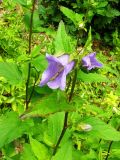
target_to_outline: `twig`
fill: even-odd
[[[30,25],[29,39],[29,50],[28,52],[29,56],[31,52],[31,48],[32,34],[33,20],[33,16],[35,8],[35,4],[36,0],[33,0],[33,3],[31,12]],[[26,109],[28,109],[29,102],[28,95],[28,91],[30,76],[31,66],[31,62],[29,62],[28,67],[28,74],[26,84]]]
[[[61,133],[56,145],[53,152],[53,155],[55,155],[59,146],[60,143],[66,131],[67,127],[68,116],[68,112],[65,112],[64,123],[64,125]],[[71,90],[69,98],[69,103],[71,101],[73,94],[74,90],[77,77],[77,69],[75,69],[75,73],[73,78]]]

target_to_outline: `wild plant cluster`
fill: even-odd
[[[51,0],[1,0],[0,3],[0,160],[120,160],[120,22],[119,24],[120,15],[119,0],[57,0],[59,1]]]

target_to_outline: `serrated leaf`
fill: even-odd
[[[53,160],[72,160],[72,143],[70,140],[68,141],[63,145],[61,147],[56,154],[52,159]]]
[[[62,6],[61,5],[60,9],[64,14],[66,16],[70,19],[72,20],[75,25],[79,25],[79,24],[83,23],[83,14],[80,14],[76,13],[70,9]]]
[[[67,34],[65,28],[65,26],[62,20],[59,24],[59,25],[55,41],[55,51],[57,54],[70,53],[74,51],[75,47],[76,46],[72,44],[70,38]]]
[[[21,73],[18,69],[17,65],[15,63],[1,62],[0,63],[0,76],[4,77],[10,84],[15,85],[16,85],[22,82],[22,78]]]
[[[92,129],[88,134],[92,136],[97,138],[101,138],[105,140],[118,141],[120,141],[120,132],[118,132],[115,128],[114,129],[111,125],[107,124],[100,119],[98,118],[92,117],[88,118],[89,117],[85,118],[82,122],[89,124],[92,126]]]
[[[86,73],[81,70],[79,71],[77,76],[78,80],[82,80],[81,81],[90,83],[97,82],[109,82],[109,79],[106,77],[102,75],[95,73]]]
[[[21,121],[18,116],[15,112],[8,112],[8,113],[0,117],[0,148],[6,144],[9,143],[15,139],[19,137],[24,133],[31,128],[32,125],[33,127],[33,122],[32,124],[30,120],[30,122],[28,121],[29,122],[25,121]]]
[[[72,104],[67,103],[66,98],[63,96],[61,96],[59,100],[58,96],[55,94],[57,93],[53,93],[50,95],[48,95],[43,98],[39,97],[37,97],[33,100],[31,105],[33,106],[30,111],[22,116],[23,118],[23,119],[27,117],[34,117],[36,116],[45,117],[51,114],[64,111],[71,111],[75,110],[75,106]]]
[[[39,142],[35,139],[34,140],[31,136],[30,138],[30,143],[33,151],[38,160],[49,160],[50,158],[48,157],[50,157],[47,147],[43,144]]]

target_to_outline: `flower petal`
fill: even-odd
[[[95,67],[99,68],[104,67],[102,66],[104,65],[99,62],[97,60],[95,64],[94,62]]]
[[[100,62],[96,62],[96,67],[103,67],[103,63],[102,65]]]
[[[96,68],[96,66],[92,65],[90,66],[89,67],[88,65],[87,70],[90,70]]]
[[[40,86],[46,85],[44,84],[48,83],[48,81],[56,75],[62,67],[61,65],[55,62],[50,62],[52,63],[48,62],[50,63],[47,69],[43,72],[40,84]]]
[[[60,63],[64,66],[68,64],[69,60],[69,55],[67,54],[65,54],[60,56],[59,55],[58,59]]]
[[[83,67],[84,66],[86,67],[91,66],[91,62],[89,56],[85,56],[84,58],[82,58]]]
[[[46,54],[46,58],[47,58],[49,64],[47,69],[43,72],[40,84],[40,86],[46,85],[44,84],[48,83],[48,81],[56,75],[63,66],[61,64],[56,57],[54,57],[48,54]]]
[[[100,62],[98,62],[95,56],[96,56],[96,52],[94,52],[82,58],[82,62],[83,66],[87,68],[87,70],[90,70],[95,68],[99,68],[103,66]]]
[[[65,66],[65,71],[66,75],[72,70],[75,64],[75,63],[76,62],[72,61]]]
[[[91,58],[94,58],[96,56],[96,52],[92,52],[94,53],[90,53],[88,56]]]
[[[100,62],[99,63],[95,57],[93,58],[91,58],[91,65],[94,65],[95,67],[99,67],[98,68],[103,66]]]
[[[65,90],[66,84],[66,75],[65,71],[64,71],[61,77],[60,89],[63,90]]]
[[[48,86],[53,89],[56,89],[60,87],[61,79],[63,72],[61,72],[54,80],[47,83]]]
[[[60,64],[60,63],[57,57],[50,55],[46,53],[46,58],[48,61],[48,63],[51,63],[52,62]]]

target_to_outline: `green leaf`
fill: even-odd
[[[21,121],[18,116],[15,112],[8,112],[8,113],[0,117],[0,148],[6,144],[11,142],[15,139],[19,137],[24,133],[28,131],[31,127],[32,125],[33,127],[33,123],[30,123],[33,121]]]
[[[26,6],[27,4],[27,0],[12,0],[15,2],[20,4],[21,5]]]
[[[111,7],[109,4],[108,7],[105,13],[106,16],[112,18],[113,17],[120,16],[120,11]]]
[[[81,70],[79,71],[77,76],[78,80],[82,80],[81,81],[90,83],[97,82],[109,82],[109,79],[106,77],[102,75],[95,73],[86,73]]]
[[[118,132],[115,128],[114,129],[111,125],[107,124],[98,118],[93,117],[87,118],[89,117],[85,118],[82,122],[89,124],[92,126],[92,130],[89,132],[85,134],[87,134],[91,135],[93,137],[97,138],[101,138],[105,140],[118,141],[120,141],[120,132]]]
[[[53,160],[72,160],[72,143],[70,140],[68,141],[63,145],[61,147],[56,154],[52,159]]]
[[[62,6],[61,5],[60,9],[63,13],[63,14],[73,21],[74,24],[80,26],[78,25],[83,24],[83,14],[79,14],[72,11],[72,10]]]
[[[18,69],[17,65],[15,63],[1,62],[0,63],[0,76],[4,77],[10,84],[15,85],[16,85],[22,82],[22,78],[21,73]]]
[[[66,53],[72,53],[75,49],[75,45],[72,44],[70,38],[67,34],[65,28],[65,26],[62,20],[59,24],[59,25],[55,41],[55,51],[58,55],[59,54],[63,53],[61,54]]]
[[[47,86],[43,86],[41,89],[39,86],[36,86],[34,90],[37,91],[35,92],[42,95],[46,95],[49,94],[53,92],[54,91]]]
[[[95,7],[96,9],[101,8],[105,8],[106,5],[107,7],[108,2],[105,0],[106,1],[98,2],[96,3]]]
[[[47,60],[46,60],[44,55],[41,55],[37,57],[32,60],[32,61],[33,66],[38,70],[36,71],[40,71],[43,72],[47,67]]]
[[[31,57],[35,57],[39,55],[41,47],[39,44],[38,46],[34,46],[34,47],[31,53]]]
[[[48,128],[46,133],[48,136],[46,137],[50,138],[47,140],[52,142],[50,143],[54,144],[52,145],[55,146],[61,133],[63,127],[64,121],[64,112],[59,112],[61,113],[57,113],[53,115],[51,115],[48,119]]]
[[[49,160],[50,158],[49,159],[50,155],[48,151],[47,147],[45,147],[45,145],[39,142],[35,139],[34,140],[31,136],[30,139],[30,143],[33,151],[35,155],[38,159],[39,160]]]
[[[77,150],[73,150],[73,156],[75,160],[81,160],[79,159],[84,160],[97,160],[97,156],[94,150],[91,149],[89,153],[86,153],[86,154],[81,151]]]
[[[38,11],[35,11],[33,17],[33,30],[37,30],[37,27],[38,29],[41,25],[41,22],[39,18],[39,14]],[[32,12],[27,12],[24,16],[24,21],[27,28],[29,29],[30,25],[31,13]]]
[[[92,40],[91,27],[90,28],[88,34],[88,38],[84,46],[84,52],[83,50],[84,54],[86,54],[92,50],[91,45],[92,47]]]
[[[26,144],[28,143],[24,144],[23,148],[23,152],[21,154],[20,160],[37,160],[31,148],[30,144]]]
[[[31,110],[27,113],[26,112],[23,116],[22,115],[23,119],[27,117],[37,117],[35,116],[45,117],[49,115],[57,112],[66,111],[71,111],[75,110],[75,106],[72,105],[74,104],[71,104],[67,103],[66,99],[63,95],[59,98],[56,93],[52,93],[51,95],[48,95],[42,98],[40,96],[36,97],[32,100],[31,106],[32,106]]]

